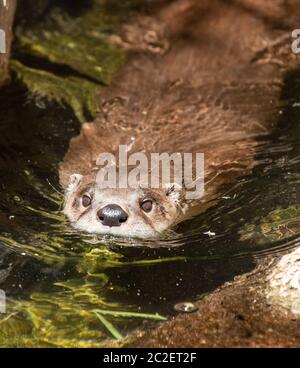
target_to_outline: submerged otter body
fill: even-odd
[[[249,173],[253,165],[257,137],[268,133],[276,122],[280,105],[280,93],[284,72],[297,61],[290,51],[289,40],[285,35],[290,26],[284,22],[285,9],[279,1],[211,1],[180,0],[168,2],[155,1],[151,8],[135,16],[133,22],[123,26],[119,36],[112,37],[112,41],[128,50],[128,60],[113,83],[100,93],[100,112],[94,122],[84,124],[80,135],[72,140],[68,151],[60,167],[60,181],[66,191],[64,212],[74,227],[92,233],[105,233],[128,236],[149,237],[159,234],[187,216],[204,210],[213,203],[223,185]],[[96,183],[97,159],[100,153],[109,152],[118,155],[119,145],[127,145],[130,152],[204,153],[205,165],[205,192],[201,199],[187,203],[183,194],[184,188],[172,186],[156,189],[99,189]]]

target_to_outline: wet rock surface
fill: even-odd
[[[131,0],[122,2],[102,0],[84,1],[77,1],[75,6],[71,1],[60,1],[38,0],[39,1],[18,2],[16,16],[15,37],[11,64],[11,68],[18,81],[28,89],[31,94],[53,100],[72,109],[79,121],[91,120],[96,114],[98,108],[97,99],[97,91],[105,85],[109,84],[113,75],[120,66],[124,60],[124,53],[118,48],[109,42],[109,36],[117,29],[120,22],[134,5],[135,1]]]
[[[174,317],[169,321],[161,324],[147,332],[139,333],[125,345],[129,347],[160,347],[164,348],[181,347],[300,347],[300,320],[288,310],[271,305],[265,294],[266,281],[266,268],[274,267],[274,262],[269,263],[265,260],[254,272],[238,277],[231,283],[227,283],[221,288],[210,295],[206,296],[195,303],[198,308],[197,312],[189,314],[181,314]]]
[[[298,248],[283,256],[278,262],[267,278],[268,285],[266,291],[267,299],[271,304],[283,307],[299,317],[300,313],[300,248]]]

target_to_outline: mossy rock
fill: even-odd
[[[66,77],[61,77],[47,71],[29,67],[16,60],[12,60],[11,65],[12,69],[15,73],[18,80],[24,84],[32,94],[54,100],[60,104],[70,106],[79,121],[84,121],[90,117],[96,116],[97,108],[97,90],[100,88],[97,84],[85,79],[72,76]]]
[[[300,232],[300,204],[295,204],[297,205],[292,205],[286,208],[279,208],[271,212],[266,216],[260,219],[259,223],[254,223],[256,222],[246,224],[240,231],[240,240],[247,240],[252,239],[258,244],[264,244],[271,241],[276,241],[290,237]]]
[[[80,14],[72,15],[64,8],[60,6],[55,2],[39,21],[32,23],[21,22],[16,28],[13,59],[11,63],[11,68],[18,80],[24,84],[30,92],[50,99],[71,107],[78,119],[82,122],[95,116],[97,109],[97,89],[104,85],[108,85],[111,81],[113,76],[125,59],[124,52],[109,42],[109,37],[117,28],[120,23],[137,2],[135,1],[95,0],[90,2]],[[76,9],[79,4],[73,4],[72,8]]]

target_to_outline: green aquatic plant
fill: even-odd
[[[168,319],[158,314],[150,314],[140,313],[128,312],[118,311],[100,310],[98,309],[94,311],[97,316],[99,319],[111,334],[114,337],[118,340],[123,339],[123,335],[102,315],[111,315],[116,317],[129,318],[137,318],[148,319],[164,321]]]
[[[0,321],[0,346],[48,347],[52,346],[63,347],[102,347],[108,344],[112,346],[107,331],[116,339],[121,339],[124,335],[118,330],[127,330],[136,326],[136,319],[166,320],[166,318],[158,314],[137,313],[124,306],[108,301],[107,294],[108,277],[104,274],[92,281],[87,277],[75,278],[62,282],[54,283],[48,292],[31,293],[29,299],[17,300],[9,300],[7,304],[9,315]],[[110,316],[115,320],[111,322],[104,316]]]
[[[104,289],[108,279],[104,275],[102,281],[90,282],[82,278],[72,279],[65,282],[56,283],[46,292],[32,293],[28,299],[18,300],[9,300],[7,304],[7,310],[15,315],[0,324],[0,346],[13,346],[20,343],[27,347],[28,343],[34,346],[89,347],[93,346],[98,347],[103,346],[104,341],[107,340],[106,329],[101,329],[101,326],[97,323],[98,319],[93,311],[97,307],[113,309],[117,307],[117,304],[106,302],[104,294]],[[10,340],[9,345],[5,340],[8,336]]]
[[[64,263],[73,264],[74,272],[64,280],[57,282],[47,283],[47,289],[42,291],[40,287],[26,296],[16,299],[10,299],[7,303],[7,309],[10,317],[0,321],[0,346],[47,347],[96,347],[113,346],[114,342],[111,338],[120,339],[131,331],[140,326],[140,322],[144,320],[162,321],[167,319],[156,313],[145,313],[137,312],[135,307],[114,302],[112,297],[112,293],[120,295],[127,292],[123,288],[110,283],[108,269],[112,267],[120,267],[132,265],[134,267],[143,267],[143,260],[129,261],[119,252],[108,245],[101,243],[94,245],[81,242],[82,250],[75,256],[66,255],[65,250],[56,251],[62,264],[60,265],[57,259],[51,266],[62,267]],[[42,253],[48,262],[53,250],[41,248],[44,250],[39,254],[39,259],[43,260]],[[145,260],[145,265],[155,265],[157,260]],[[171,263],[177,257],[159,260]],[[57,238],[57,242],[64,244],[62,239]],[[48,239],[48,246],[53,241]],[[34,248],[29,251],[34,253]],[[45,245],[47,239],[45,233]]]
[[[95,312],[95,313],[99,319],[106,328],[111,334],[112,336],[118,340],[119,340],[123,339],[123,335],[105,318],[102,314]]]
[[[81,259],[77,267],[77,270],[82,273],[86,273],[90,275],[97,274],[97,272],[102,271],[108,268],[114,267],[133,266],[131,267],[140,266],[148,266],[155,265],[159,263],[167,263],[172,262],[185,261],[187,258],[183,256],[166,257],[150,259],[146,259],[134,260],[126,261],[123,255],[113,250],[114,249],[110,246],[114,244],[105,243],[101,242],[93,248],[83,254]]]
[[[148,319],[159,320],[163,321],[167,320],[167,318],[162,316],[159,314],[158,313],[154,314],[139,313],[131,312],[118,311],[104,310],[98,309],[94,311],[96,312],[94,313],[104,315],[109,315],[117,317],[132,318],[137,318]]]

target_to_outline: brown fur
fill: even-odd
[[[221,186],[249,172],[253,164],[257,136],[267,134],[276,122],[281,103],[279,97],[285,71],[298,63],[290,50],[290,38],[285,36],[293,29],[295,21],[285,17],[286,9],[282,1],[241,0],[237,1],[175,0],[171,1],[157,1],[142,12],[133,15],[132,20],[125,24],[118,35],[112,36],[112,41],[129,50],[127,62],[116,77],[114,84],[103,90],[99,97],[101,110],[93,124],[84,124],[81,134],[71,141],[69,150],[60,168],[61,186],[66,187],[70,175],[74,173],[90,174],[95,166],[95,160],[101,152],[117,152],[118,144],[133,144],[130,152],[205,152],[205,195],[201,202],[203,210],[209,201],[217,196]]]

